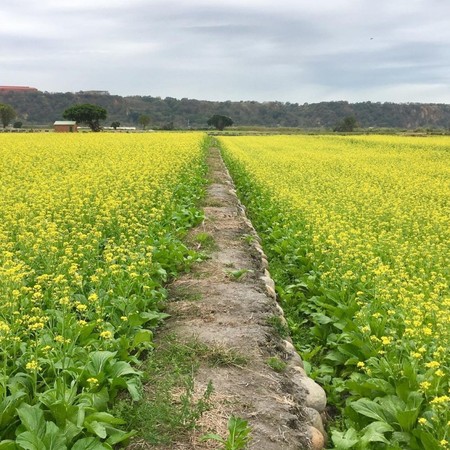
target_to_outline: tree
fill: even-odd
[[[14,121],[13,128],[18,129],[22,128],[23,124],[24,123],[20,121],[16,121],[15,123]]]
[[[99,122],[101,120],[105,120],[107,116],[107,112],[104,108],[97,105],[89,104],[78,104],[80,105],[75,105],[69,108],[64,111],[63,116],[66,119],[73,120],[78,123],[82,123],[86,124],[90,127],[92,131],[99,132],[101,128]]]
[[[336,125],[333,131],[342,132],[353,132],[354,130],[358,125],[355,117],[353,116],[346,116],[340,123]]]
[[[5,104],[1,104],[0,102],[0,119],[4,128],[6,128],[10,123],[16,116],[16,113],[12,106]]]
[[[115,131],[119,126],[120,128],[120,122],[118,121],[114,121],[111,123],[111,127],[114,128]]]
[[[144,114],[139,117],[139,124],[143,126],[144,131],[149,124],[151,120],[149,116],[145,114]]]
[[[229,126],[233,125],[233,120],[227,116],[219,115],[215,114],[217,115],[213,115],[210,119],[208,119],[207,123],[209,126],[213,126],[217,129],[221,131],[226,127]]]

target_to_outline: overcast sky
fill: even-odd
[[[0,85],[29,85],[48,92],[73,92],[81,90],[108,90],[111,94],[183,97],[212,100],[244,100],[296,102],[300,103],[334,100],[450,103],[450,0],[444,0],[109,0],[0,0]]]

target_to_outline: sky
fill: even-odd
[[[172,0],[2,0],[0,6],[0,85],[26,85],[50,92],[76,92],[82,90],[105,90],[118,95],[143,95],[225,101],[253,100],[304,103],[345,100],[351,102],[369,101],[450,103],[450,0],[440,0]]]

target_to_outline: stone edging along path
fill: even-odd
[[[169,303],[170,318],[164,331],[175,335],[182,342],[196,341],[211,347],[215,347],[244,356],[246,364],[213,367],[201,366],[195,376],[195,388],[200,395],[211,380],[214,391],[211,400],[211,409],[200,419],[199,428],[188,443],[175,443],[171,449],[201,449],[216,448],[198,438],[206,432],[215,432],[225,437],[227,420],[232,414],[249,421],[252,438],[249,449],[267,450],[324,449],[326,437],[323,425],[326,398],[324,390],[305,374],[302,361],[289,338],[282,339],[274,327],[273,323],[286,324],[282,309],[277,303],[274,283],[268,270],[268,262],[255,230],[245,214],[245,207],[239,203],[231,178],[217,148],[211,148],[208,160],[211,181],[205,203],[205,221],[193,233],[206,233],[215,241],[209,259],[197,265],[192,272],[177,279],[171,288],[172,297],[177,297],[177,292],[183,292],[176,301]],[[267,363],[270,358],[282,361],[283,371],[277,372]],[[196,301],[187,299],[185,294],[187,290],[196,296]]]

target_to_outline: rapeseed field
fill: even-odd
[[[341,409],[341,416],[334,425],[331,441],[337,449],[427,449],[450,448],[450,394],[449,390],[450,346],[450,139],[446,137],[427,138],[387,136],[274,136],[270,137],[219,137],[225,157],[250,216],[263,239],[282,304],[287,314],[292,334],[310,372],[328,391],[329,400]]]
[[[18,135],[2,134],[0,140],[0,449],[112,449],[117,443],[126,441],[131,434],[120,430],[121,421],[105,411],[120,389],[126,389],[134,400],[140,397],[140,372],[131,366],[141,353],[152,349],[152,328],[167,316],[160,309],[165,298],[164,283],[188,266],[197,257],[179,241],[188,228],[198,223],[203,216],[195,206],[204,189],[204,135],[200,133],[184,134],[37,134]]]

